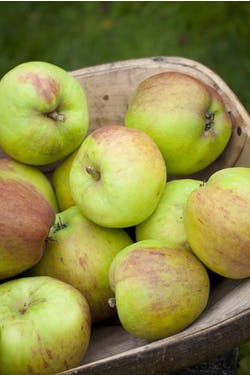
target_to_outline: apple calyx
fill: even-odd
[[[100,172],[97,170],[92,166],[87,166],[85,169],[88,174],[95,180],[97,181],[100,180],[101,176]]]
[[[214,124],[215,116],[215,112],[212,112],[208,110],[205,114],[205,132],[211,130]]]
[[[60,113],[56,110],[53,111],[48,113],[45,115],[53,120],[57,121],[61,121],[64,122],[65,120],[65,115],[64,115]]]
[[[114,297],[112,297],[108,299],[108,303],[111,308],[115,308],[116,306],[116,298]]]

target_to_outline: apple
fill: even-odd
[[[189,75],[178,72],[162,72],[149,77],[140,83],[131,99],[125,118],[125,123],[127,127],[141,129],[151,136],[158,146],[162,153],[166,162],[169,175],[190,175],[203,169],[216,159],[224,150],[230,138],[232,131],[232,127],[231,120],[223,103],[221,98],[216,91],[197,79]]]
[[[133,226],[143,221],[152,214],[159,201],[165,185],[167,175],[165,162],[158,148],[154,142],[147,134],[140,130],[127,128],[123,126],[110,125],[96,129],[84,140],[72,164],[70,175],[70,183],[72,196],[75,204],[79,206],[82,212],[87,218],[104,227],[115,227],[120,228]]]
[[[54,211],[49,203],[35,187],[35,186],[17,176],[11,175],[8,171],[0,171],[0,280],[14,276],[26,270],[31,267],[39,261],[43,254],[47,237],[49,233],[50,226],[54,223],[55,215]]]
[[[112,261],[116,254],[122,249],[132,243],[131,239],[125,231],[121,229],[111,228],[103,228],[85,218],[81,213],[78,207],[73,206],[58,214],[57,213],[55,225],[51,227],[49,238],[45,252],[39,263],[28,272],[33,276],[46,275],[57,278],[72,285],[83,293],[89,304],[93,323],[113,316],[115,312],[108,304],[108,299],[114,295],[109,285],[109,268]]]
[[[149,340],[155,340],[167,337],[177,333],[189,325],[200,315],[207,305],[210,287],[207,271],[200,261],[189,251],[182,247],[168,245],[164,241],[150,240],[145,240],[134,243],[122,250],[114,259],[110,268],[110,284],[115,293],[115,302],[119,318],[122,325],[128,332],[134,336]]]
[[[55,191],[59,208],[60,211],[63,211],[72,206],[75,205],[74,201],[72,197],[69,178],[72,163],[78,151],[78,149],[77,149],[57,166],[56,167],[52,175],[52,181]]]
[[[9,157],[0,158],[0,171],[6,171],[10,176],[13,175],[25,181],[29,182],[37,188],[37,189],[52,206],[55,212],[58,212],[58,208],[56,196],[52,186],[49,180],[45,174],[36,167],[24,164],[13,159]]]
[[[78,81],[66,71],[50,63],[37,61],[31,61],[19,65],[12,69],[3,76],[0,82],[0,112],[1,116],[0,129],[0,145],[8,155],[21,162],[33,165],[44,165],[52,163],[66,156],[75,150],[82,143],[88,128],[88,111],[85,92]]]
[[[85,353],[89,343],[90,331],[90,317],[89,308],[85,298],[73,287],[61,281],[48,277],[28,277],[9,281],[0,285],[0,298],[1,302],[0,311],[1,355],[0,375],[26,375],[30,374],[37,375],[52,375],[78,365]]]
[[[195,189],[203,182],[201,181],[189,178],[185,179],[174,180],[167,182],[159,203],[152,215],[147,220],[136,226],[135,230],[136,236],[136,240],[139,241],[148,239],[163,240],[167,241],[174,245],[182,245],[190,249],[189,245],[187,241],[184,225],[184,213],[188,196]]]
[[[189,243],[193,251],[200,260],[210,269],[214,272],[220,275],[228,278],[237,279],[245,278],[250,276],[250,168],[244,167],[235,167],[222,169],[216,172],[210,177],[205,185],[198,188],[193,191],[188,198],[184,220],[187,237]]]

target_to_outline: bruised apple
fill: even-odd
[[[34,165],[45,165],[56,161],[70,154],[82,143],[88,128],[88,110],[85,92],[78,81],[67,72],[55,65],[40,61],[30,61],[19,65],[9,71],[0,80],[0,112],[1,116],[0,127],[0,145],[6,153],[15,159],[24,163]]]
[[[224,105],[221,98],[216,91],[199,80],[189,75],[178,72],[163,72],[149,77],[139,84],[136,91],[130,101],[128,110],[125,117],[125,122],[126,126],[143,130],[155,141],[164,156],[168,169],[169,175],[189,175],[199,171],[207,166],[217,158],[222,152],[226,146],[230,138],[232,130],[231,120]]]
[[[49,233],[50,226],[54,223],[55,215],[53,208],[40,192],[33,185],[26,181],[12,175],[2,170],[0,173],[0,279],[5,279],[14,276],[31,267],[39,261],[43,254],[47,237]]]
[[[193,191],[188,198],[186,211],[184,220],[188,241],[193,251],[208,268],[222,276],[234,279],[238,279],[245,278],[250,276],[250,168],[244,167],[236,167],[222,169],[216,172],[208,179],[207,183]]]
[[[51,228],[49,238],[45,252],[39,263],[28,272],[32,275],[46,275],[54,277],[66,282],[72,285],[82,292],[89,304],[93,323],[113,316],[115,311],[108,306],[108,299],[114,296],[109,284],[109,279],[108,275],[110,264],[117,253],[122,249],[133,242],[123,229],[109,228],[103,228],[90,221],[82,215],[78,207],[74,206],[56,215],[56,223]]]
[[[49,277],[27,277],[9,281],[0,285],[0,324],[1,344],[0,351],[1,355],[0,374],[5,375],[51,375],[71,368],[78,365],[85,353],[89,343],[91,322],[88,304],[79,291],[67,284]]]
[[[202,312],[207,304],[209,292],[209,279],[206,269],[198,259],[189,251],[181,247],[167,245],[164,241],[150,240],[144,240],[131,245],[119,252],[112,262],[110,269],[110,284],[115,293],[115,302],[119,318],[124,328],[133,335],[144,339],[153,340],[164,338],[179,332],[193,322]]]

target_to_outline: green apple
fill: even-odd
[[[82,143],[88,128],[88,111],[85,92],[78,81],[67,72],[55,65],[46,62],[30,61],[17,66],[5,74],[0,81],[0,112],[1,116],[0,129],[0,145],[6,153],[15,159],[24,163],[34,165],[45,165],[56,161],[66,156],[75,150]]]
[[[75,205],[75,204],[72,197],[70,185],[70,181],[69,179],[72,163],[78,151],[78,149],[77,149],[70,155],[59,164],[55,169],[52,175],[52,181],[55,191],[57,199],[58,204],[60,211],[63,211],[72,206]]]
[[[163,158],[158,148],[151,138],[141,130],[127,128],[123,126],[103,126],[90,134],[83,142],[72,164],[70,175],[70,182],[72,197],[85,216],[99,225],[106,227],[115,227],[120,228],[133,226],[143,221],[152,214],[159,201],[166,183],[166,166]]]
[[[163,72],[154,75],[141,82],[130,101],[128,110],[125,117],[125,123],[127,127],[141,129],[153,138],[164,156],[168,169],[168,175],[189,175],[199,171],[207,166],[217,158],[224,150],[230,138],[232,130],[231,120],[222,100],[216,91],[197,79],[186,74],[178,72]]]
[[[167,245],[164,241],[150,240],[144,240],[131,245],[119,252],[112,262],[110,269],[110,284],[115,293],[115,302],[119,318],[124,328],[134,336],[149,340],[156,340],[170,336],[182,330],[193,322],[202,312],[207,304],[209,293],[209,278],[206,269],[198,259],[189,251],[181,247]]]
[[[51,205],[56,213],[58,211],[58,207],[55,193],[51,184],[49,180],[45,174],[36,167],[24,164],[13,159],[8,157],[3,157],[5,158],[0,158],[0,172],[5,171],[12,175],[12,174],[25,181],[29,182],[37,188],[43,195]]]
[[[133,242],[123,229],[109,228],[104,228],[97,225],[85,218],[77,207],[73,206],[62,212],[57,215],[55,225],[51,228],[46,250],[41,260],[34,268],[30,270],[31,275],[46,275],[57,278],[72,285],[82,292],[89,304],[93,323],[95,322],[106,319],[114,315],[114,311],[108,304],[108,299],[114,296],[110,288],[108,275],[110,264],[117,253],[122,249]]]
[[[88,304],[79,291],[64,282],[48,277],[31,277],[29,278],[22,278],[6,282],[0,285],[0,331],[1,341],[0,352],[1,358],[0,375],[52,375],[78,365],[88,346],[90,334],[90,316]]]
[[[19,177],[2,170],[0,173],[0,280],[9,278],[18,274],[26,270],[31,267],[39,261],[43,254],[47,237],[51,226],[54,222],[55,216],[55,212],[49,203],[37,189],[35,186],[24,180]]]
[[[188,241],[193,251],[208,268],[222,276],[234,279],[238,279],[245,278],[250,276],[250,174],[250,168],[244,167],[237,167],[233,168],[227,168],[217,171],[210,177],[205,185],[198,188],[191,193],[188,199],[184,220]]]
[[[191,192],[199,186],[203,182],[193,179],[181,179],[179,180],[174,180],[166,183],[165,189],[158,205],[154,212],[146,221],[136,226],[135,230],[136,234],[136,240],[139,241],[148,239],[163,240],[167,241],[175,245],[183,245],[189,249],[189,245],[187,241],[184,225],[184,215],[187,199]]]

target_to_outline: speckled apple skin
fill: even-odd
[[[205,265],[213,271],[225,277],[236,279],[246,278],[250,276],[250,168],[242,167],[221,169],[211,176],[206,184],[197,189],[189,196],[184,220],[188,241],[193,251],[201,260]]]
[[[110,284],[115,291],[117,312],[123,327],[134,336],[150,340],[161,339],[172,335],[182,330],[194,321],[206,307],[209,294],[209,279],[206,269],[196,257],[186,249],[165,245],[163,241],[145,240],[136,243],[121,251],[113,261],[110,270]]]

